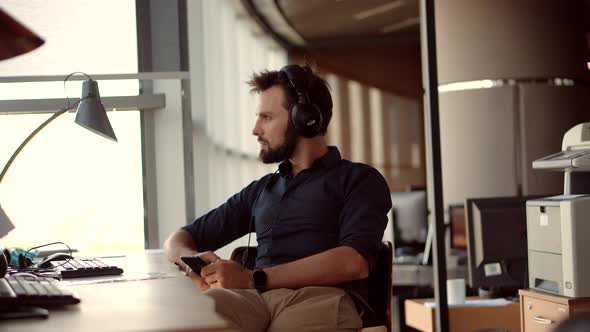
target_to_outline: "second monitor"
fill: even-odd
[[[493,295],[515,295],[518,289],[528,287],[527,257],[526,206],[526,201],[540,196],[518,196],[516,197],[504,197],[473,199],[467,199],[465,205],[467,209],[467,221],[466,225],[468,246],[468,277],[469,285],[474,288],[483,288],[491,291]]]
[[[395,251],[394,256],[407,259],[397,259],[397,263],[417,263],[421,262],[421,256],[425,249],[426,239],[428,230],[427,213],[426,191],[420,190],[421,191],[399,192],[392,192],[391,196],[393,208],[392,209],[392,218],[393,240]]]

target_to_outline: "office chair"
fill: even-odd
[[[392,273],[393,251],[391,242],[385,241],[380,244],[378,249],[376,266],[371,270],[368,277],[369,293],[369,304],[376,313],[375,323],[369,326],[365,326],[360,330],[365,332],[378,331],[384,331],[391,332],[391,312],[392,290]],[[256,247],[247,247],[243,246],[234,249],[231,255],[231,259],[241,264],[247,250],[249,250],[245,267],[249,269],[253,269],[255,265],[257,251]]]

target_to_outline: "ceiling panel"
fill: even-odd
[[[286,0],[278,0],[277,4],[286,18],[297,32],[305,39],[313,44],[313,40],[356,38],[368,37],[385,38],[400,35],[407,35],[409,31],[419,39],[419,7],[418,0],[306,0],[302,1]]]

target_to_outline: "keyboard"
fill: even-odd
[[[57,281],[51,278],[28,276],[9,276],[4,278],[0,278],[0,308],[16,308],[22,306],[31,306],[48,307],[69,305],[78,303],[81,301],[74,296],[72,292],[60,288]]]
[[[65,261],[51,261],[51,267],[58,271],[63,279],[70,278],[89,277],[93,276],[116,275],[120,275],[125,271],[121,268],[113,265],[109,265],[96,258],[76,258]]]

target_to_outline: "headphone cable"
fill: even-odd
[[[248,261],[248,257],[250,250],[250,245],[252,229],[252,224],[255,223],[255,216],[253,212],[254,209],[257,204],[259,197],[266,187],[274,177],[275,175],[279,170],[278,168],[274,173],[271,174],[269,178],[267,178],[262,187],[257,193],[257,194],[251,209],[251,215],[248,228],[248,236],[247,247],[245,251],[242,255],[242,266],[246,268],[246,262]]]

